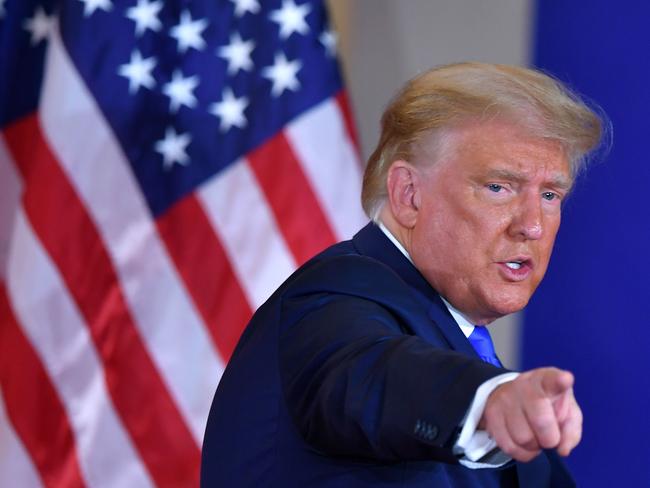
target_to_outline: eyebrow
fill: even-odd
[[[504,179],[517,182],[525,182],[529,179],[524,174],[518,173],[503,169],[494,169],[489,171],[487,175],[490,178],[495,178]],[[573,185],[572,179],[561,176],[557,176],[550,181],[551,186],[560,189],[568,191]]]

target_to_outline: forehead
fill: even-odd
[[[450,173],[474,175],[478,176],[491,173],[513,174],[523,178],[543,178],[568,189],[572,183],[569,161],[560,142],[536,137],[513,122],[494,120],[481,122],[474,121],[446,130],[423,141],[421,154],[429,163],[435,162],[431,170]]]

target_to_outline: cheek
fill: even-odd
[[[560,215],[553,219],[547,224],[546,229],[546,234],[543,240],[540,244],[541,252],[544,257],[548,260],[552,253],[556,237],[559,230],[560,222]]]
[[[420,244],[425,245],[434,245],[439,244],[446,234],[451,225],[453,218],[450,213],[440,209],[426,209],[421,215],[427,215],[425,219],[418,222],[414,229],[414,237],[420,240]]]
[[[538,262],[536,268],[535,273],[534,288],[540,283],[544,276],[547,270],[550,261],[554,243],[554,236],[550,237],[542,243],[541,243],[538,256]]]
[[[446,276],[462,262],[461,256],[466,253],[465,244],[468,239],[460,239],[457,231],[458,225],[454,226],[448,216],[438,214],[435,218],[431,218],[423,225],[417,226],[414,230],[413,235],[411,256],[419,269],[426,273],[433,273],[436,277]]]
[[[540,251],[539,260],[537,268],[538,281],[542,281],[541,280],[545,274],[550,261],[553,245],[553,240],[549,241],[551,242],[545,244]]]

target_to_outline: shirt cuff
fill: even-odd
[[[494,377],[481,384],[475,394],[462,426],[460,434],[453,448],[454,453],[461,456],[458,462],[467,467],[473,469],[500,467],[512,459],[498,449],[496,442],[492,439],[486,431],[476,429],[482,416],[488,396],[501,384],[514,380],[520,374],[515,372],[509,372]]]

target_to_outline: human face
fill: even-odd
[[[492,121],[487,123],[472,123],[453,130],[440,152],[439,160],[434,164],[419,161],[418,188],[415,200],[417,215],[408,237],[408,249],[415,265],[434,288],[454,306],[476,324],[488,323],[504,315],[520,310],[526,305],[545,273],[561,218],[561,202],[571,187],[571,178],[567,158],[558,143],[529,136],[514,124]],[[415,159],[429,158],[425,147]]]

